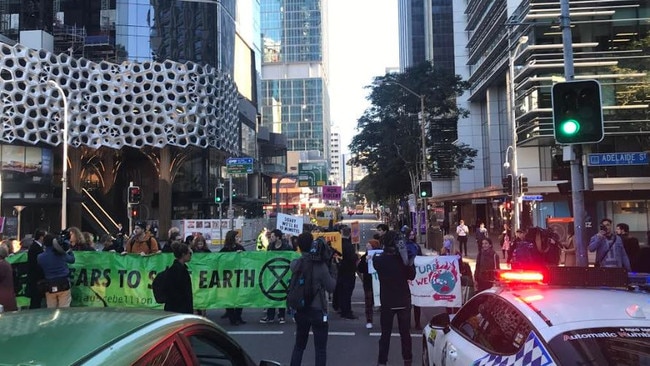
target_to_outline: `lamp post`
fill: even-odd
[[[401,83],[394,81],[388,81],[388,83],[394,84],[420,99],[420,107],[419,120],[421,132],[421,143],[422,165],[422,175],[421,180],[428,180],[428,171],[426,161],[426,146],[425,123],[425,107],[424,103],[425,95],[417,93]],[[428,247],[427,238],[428,215],[427,208],[427,199],[423,198],[424,223],[425,229],[425,247]],[[416,235],[420,236],[420,217],[417,211],[417,204],[416,206]]]
[[[13,206],[16,211],[17,211],[17,239],[20,243],[21,239],[21,214],[22,210],[26,208],[26,206],[20,205]]]
[[[511,144],[506,150],[504,162],[504,168],[508,169],[510,165],[507,158],[508,150],[512,149],[512,172],[514,185],[513,192],[513,230],[518,230],[520,221],[520,203],[519,190],[517,186],[518,170],[517,143],[517,133],[515,105],[516,100],[515,83],[514,64],[517,53],[520,47],[528,42],[528,37],[524,36],[520,37],[515,48],[512,48],[510,37],[510,28],[508,28],[509,60],[509,66],[508,81],[507,85],[509,89],[509,104],[510,125],[512,133],[511,138]]]
[[[62,181],[61,226],[61,230],[64,230],[67,226],[67,172],[68,150],[68,132],[69,126],[68,105],[67,98],[63,90],[59,84],[52,80],[48,80],[48,83],[55,87],[59,93],[63,101],[64,110],[63,141],[63,148]]]

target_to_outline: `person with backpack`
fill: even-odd
[[[172,252],[175,259],[171,266],[165,270],[164,281],[165,302],[164,309],[166,311],[190,314],[194,314],[192,285],[187,263],[191,261],[192,256],[192,252],[187,244],[176,241],[172,243]]]
[[[134,233],[127,241],[125,245],[125,251],[120,254],[124,255],[130,253],[138,253],[143,256],[146,255],[156,254],[160,252],[157,240],[153,236],[151,233],[146,230],[147,224],[143,221],[137,221],[134,227]]]
[[[406,250],[404,243],[400,240],[398,232],[388,231],[382,236],[380,240],[384,250],[382,254],[376,254],[372,260],[380,283],[380,320],[381,334],[379,342],[378,365],[383,366],[387,364],[394,316],[397,316],[398,329],[400,335],[402,356],[405,366],[410,366],[412,362],[412,342],[410,332],[410,319],[411,297],[409,281],[415,279],[415,268],[413,264],[409,264],[409,260],[404,258]]]
[[[302,280],[304,284],[304,297],[302,302],[305,306],[297,306],[294,317],[296,325],[295,340],[291,358],[290,366],[298,366],[302,365],[302,359],[308,340],[310,328],[314,336],[315,366],[325,366],[327,362],[328,310],[326,292],[333,293],[337,281],[332,277],[326,264],[330,256],[326,243],[321,239],[315,240],[310,232],[304,232],[298,236],[298,245],[302,254],[300,258],[293,260],[290,265],[292,273],[292,282],[296,283],[296,278],[302,274]],[[288,295],[288,303],[291,293],[291,286]]]

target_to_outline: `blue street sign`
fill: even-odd
[[[253,158],[228,158],[226,162],[227,162],[227,165],[238,165],[253,164]]]
[[[254,158],[229,158],[226,160],[227,168],[227,172],[230,174],[248,174],[253,173],[253,164]]]
[[[588,166],[609,166],[632,165],[648,165],[649,162],[648,157],[648,153],[644,152],[622,152],[618,153],[593,153],[588,155]]]
[[[520,198],[524,201],[543,201],[543,196],[541,195],[524,195]]]

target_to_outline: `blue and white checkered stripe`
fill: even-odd
[[[534,332],[531,332],[528,337],[524,345],[517,354],[508,356],[495,355],[489,354],[479,359],[472,364],[475,366],[486,366],[490,365],[511,366],[522,366],[526,365],[537,366],[546,366],[555,365],[546,349],[544,347]]]

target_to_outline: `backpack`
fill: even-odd
[[[166,303],[168,299],[167,292],[167,282],[168,268],[157,274],[152,283],[152,289],[155,301],[160,304]]]
[[[286,304],[288,308],[298,311],[309,307],[314,299],[315,295],[313,285],[313,263],[308,260],[301,259],[300,267],[296,271],[292,273],[287,293]]]

